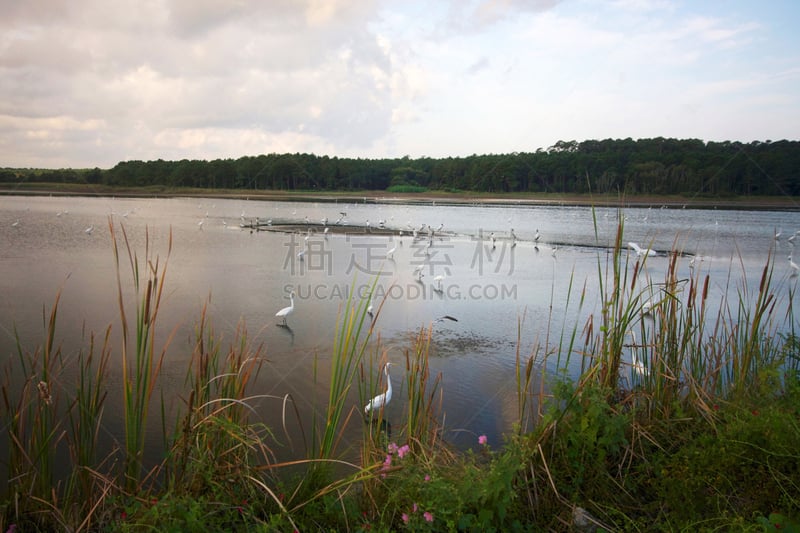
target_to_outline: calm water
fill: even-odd
[[[395,398],[403,398],[404,351],[416,331],[446,314],[459,320],[435,322],[431,374],[441,373],[446,438],[458,445],[471,445],[479,433],[497,443],[516,418],[514,367],[519,330],[521,353],[527,356],[535,345],[557,344],[560,333],[582,326],[597,305],[598,263],[603,269],[616,232],[618,211],[611,209],[592,210],[586,207],[470,206],[302,203],[207,199],[153,199],[0,197],[0,359],[16,359],[15,330],[25,348],[32,351],[43,342],[44,320],[61,288],[57,341],[71,358],[86,345],[89,332],[120,331],[115,269],[108,225],[109,217],[125,227],[136,251],[143,257],[146,230],[153,249],[164,259],[170,230],[174,243],[166,280],[166,299],[161,310],[162,342],[175,329],[161,382],[170,405],[178,405],[196,322],[206,300],[215,331],[230,343],[238,323],[246,324],[252,345],[263,344],[267,359],[254,393],[293,397],[304,420],[327,398],[324,386],[314,383],[313,370],[317,360],[318,381],[325,382],[338,313],[354,286],[359,298],[377,275],[377,295],[388,294],[376,326],[393,367]],[[788,236],[800,228],[800,212],[785,212],[626,208],[625,239],[657,250],[659,255],[648,260],[648,275],[655,281],[662,281],[669,249],[683,252],[679,269],[688,278],[690,259],[696,254],[698,268],[711,276],[713,299],[744,284],[754,287],[772,250],[779,293],[786,299],[796,279],[790,277]],[[252,232],[238,228],[240,221],[261,218],[299,223],[337,220],[341,215],[352,232],[327,236],[306,233]],[[254,402],[260,417],[275,427],[280,421],[280,401],[266,398]],[[440,229],[429,249],[425,239],[414,244],[409,232],[424,223]],[[278,327],[275,312],[289,304],[288,293],[293,289],[298,294],[288,328]],[[362,233],[367,220],[374,228],[380,221],[406,234],[401,238]],[[115,417],[109,415],[103,432],[111,439],[122,439]],[[116,343],[109,385],[121,380]],[[402,402],[394,400],[386,412],[390,420],[402,417]],[[107,401],[107,414],[119,408],[120,396],[112,391]],[[69,369],[54,386],[70,391]],[[582,309],[576,304],[584,285],[588,296]],[[424,265],[422,282],[417,281],[412,269]],[[302,263],[295,255],[305,246],[308,250]],[[359,409],[364,401],[353,394],[352,405]],[[574,373],[580,364],[576,357],[570,361]],[[393,260],[385,259],[390,248],[396,248]],[[123,282],[130,284],[130,274],[123,269]],[[519,241],[511,247],[511,228]],[[537,229],[541,236],[537,248],[533,244]],[[435,277],[444,275],[440,292]],[[287,445],[280,453],[297,453]]]

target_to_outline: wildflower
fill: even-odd
[[[120,514],[120,518],[121,520],[125,520],[127,519],[127,515],[126,511],[122,511]]]
[[[391,466],[392,458],[392,456],[387,454],[385,460],[383,464],[383,469],[385,469]]]
[[[397,447],[396,443],[390,443],[387,447],[387,451],[391,454],[393,454],[397,452],[398,450],[398,445]]]
[[[486,435],[482,435],[478,437],[478,443],[481,445],[486,445],[488,441],[488,439]]]
[[[408,445],[407,444],[397,449],[398,457],[402,458],[408,453],[410,449]]]
[[[427,511],[422,514],[427,522],[433,522],[434,516],[433,518],[433,514]]]
[[[412,512],[416,513],[418,511],[418,507],[417,503],[413,503],[412,508]]]
[[[407,525],[410,519],[409,515],[407,513],[403,513],[401,516],[402,521]]]
[[[430,475],[426,474],[424,478],[424,481],[428,482],[428,481],[432,480],[431,479]]]

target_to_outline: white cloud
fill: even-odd
[[[395,4],[378,0],[297,1],[217,0],[78,0],[68,3],[35,0],[4,5],[0,19],[0,166],[110,166],[122,159],[237,157],[268,152],[309,152],[366,157],[448,155],[529,150],[550,145],[557,140],[654,135],[693,137],[713,131],[720,116],[720,136],[779,137],[771,131],[795,131],[785,118],[797,116],[798,62],[786,46],[771,46],[775,14],[766,7],[749,13],[705,9],[669,2],[575,0],[570,2],[507,0]],[[767,112],[776,119],[771,126],[753,116]],[[698,126],[698,109],[708,122]],[[744,127],[749,123],[759,124],[759,131]]]

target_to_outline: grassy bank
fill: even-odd
[[[7,444],[8,485],[0,509],[0,530],[26,531],[485,531],[798,530],[800,523],[800,362],[791,295],[772,278],[771,261],[765,265],[757,292],[732,288],[718,310],[708,307],[708,278],[697,271],[689,279],[677,277],[679,256],[675,253],[663,279],[643,287],[637,282],[648,255],[634,258],[625,252],[624,229],[620,224],[614,249],[596,260],[603,305],[572,331],[553,336],[564,341],[518,354],[514,386],[517,393],[517,423],[501,443],[476,434],[472,450],[456,451],[441,440],[440,377],[430,374],[428,362],[432,328],[424,326],[393,363],[405,366],[403,393],[393,398],[404,414],[389,433],[380,407],[366,414],[361,406],[387,387],[386,354],[364,301],[350,301],[341,309],[330,364],[329,393],[305,445],[306,455],[288,463],[276,461],[274,451],[285,429],[257,423],[251,386],[265,358],[264,348],[252,345],[242,323],[235,338],[224,345],[205,309],[198,310],[194,340],[186,349],[192,356],[180,396],[185,404],[175,419],[168,419],[160,397],[160,367],[167,346],[155,345],[159,318],[160,297],[168,283],[170,242],[160,256],[148,238],[144,250],[131,249],[124,228],[110,224],[118,275],[120,345],[111,346],[109,331],[90,335],[81,354],[64,354],[57,344],[58,295],[48,313],[41,347],[19,346],[0,383],[2,428]],[[110,450],[100,449],[98,435],[106,417],[122,417],[125,437]],[[543,360],[557,361],[561,369],[579,357],[581,374],[549,374],[547,389],[533,379]],[[154,465],[145,460],[143,435],[149,430],[163,435],[163,454]],[[356,460],[339,447],[353,420],[363,427]],[[271,399],[288,422],[294,415],[291,396]],[[105,413],[105,400],[111,395],[121,397],[124,413]],[[112,357],[124,368],[121,382],[112,382],[107,372]],[[65,381],[66,368],[79,368],[77,384]],[[343,399],[358,394],[357,407]]]
[[[580,205],[588,206],[633,207],[705,208],[791,210],[800,209],[800,198],[788,196],[749,196],[745,197],[701,195],[641,195],[593,194],[535,193],[485,193],[451,190],[428,190],[422,192],[349,191],[222,189],[202,189],[186,187],[149,186],[145,187],[115,187],[97,184],[69,184],[24,182],[16,184],[0,184],[0,194],[15,195],[54,195],[142,197],[188,197],[244,199],[284,201],[343,202],[382,202],[462,204],[479,203],[493,205]]]

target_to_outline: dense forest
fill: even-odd
[[[163,186],[214,189],[297,190],[387,190],[397,192],[410,192],[430,190],[492,192],[622,193],[627,194],[683,194],[715,196],[780,195],[800,195],[800,141],[710,142],[661,138],[633,140],[629,138],[621,140],[560,141],[548,148],[526,153],[475,155],[466,157],[430,158],[359,159],[299,154],[270,154],[232,159],[163,161],[124,161],[109,169],[68,169],[54,170],[0,169],[0,184],[23,182],[82,183],[129,187]]]

